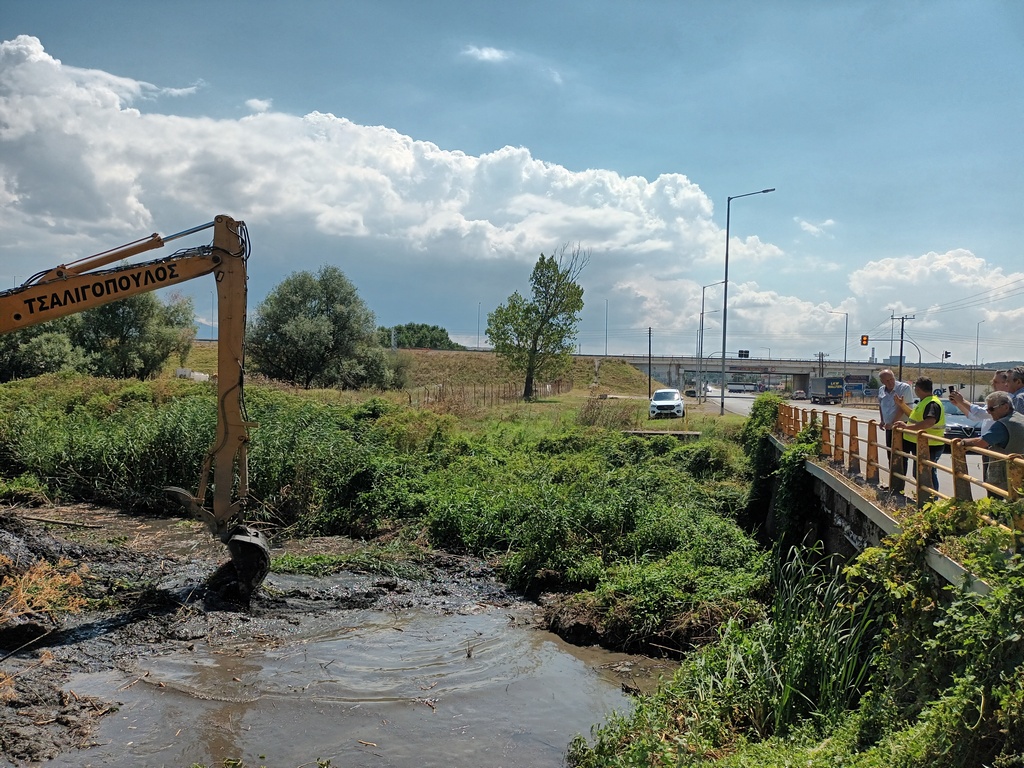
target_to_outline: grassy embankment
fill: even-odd
[[[766,557],[736,523],[744,508],[748,475],[746,459],[732,438],[740,421],[658,422],[668,427],[697,427],[706,433],[700,441],[686,444],[669,435],[648,439],[624,434],[622,428],[645,424],[647,379],[625,363],[605,362],[595,383],[593,362],[581,375],[587,386],[533,403],[511,402],[488,408],[439,402],[431,409],[404,406],[400,393],[299,392],[257,383],[246,388],[248,416],[257,423],[249,455],[251,515],[278,536],[344,535],[372,542],[359,553],[274,561],[277,569],[322,572],[356,566],[395,569],[414,561],[425,546],[490,557],[507,583],[526,593],[555,589],[564,596],[552,619],[582,636],[618,647],[684,649],[724,618],[754,614],[767,577]],[[191,487],[215,428],[213,385],[169,378],[148,382],[49,377],[0,386],[0,449],[9,457],[8,472],[0,481],[0,498],[90,501],[140,512],[166,512],[167,504],[159,489],[168,485]],[[422,375],[424,379],[464,376],[451,360]],[[591,395],[603,388],[634,397],[601,399]],[[471,365],[473,353],[459,353],[450,359]]]

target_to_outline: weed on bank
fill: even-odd
[[[900,532],[846,564],[823,556],[812,546],[777,546],[773,553],[768,609],[760,622],[721,624],[716,639],[687,654],[674,676],[651,695],[639,697],[632,712],[611,717],[587,739],[578,736],[568,748],[567,763],[576,768],[620,766],[682,766],[728,768],[850,767],[855,768],[1009,768],[1024,765],[1024,567],[1011,532],[980,523],[982,515],[1003,522],[1022,518],[1021,504],[986,500],[973,505],[949,500],[905,513]],[[817,430],[808,427],[771,469],[756,432],[765,433],[773,422],[771,398],[764,398],[756,405],[743,438],[753,463],[779,483],[775,499],[785,499],[789,509],[779,510],[782,542],[805,526],[808,504],[802,462],[817,455]],[[926,553],[932,545],[952,554],[987,581],[987,588],[953,587],[940,582],[926,566]]]
[[[246,416],[255,423],[249,453],[250,515],[274,536],[339,535],[394,543],[357,563],[351,554],[312,561],[278,561],[273,568],[319,572],[349,566],[399,570],[394,555],[404,543],[490,558],[507,584],[527,594],[559,594],[557,612],[584,618],[594,641],[625,648],[663,647],[678,653],[703,640],[723,621],[754,621],[768,577],[766,556],[737,524],[745,505],[750,466],[736,442],[715,436],[687,444],[670,435],[638,436],[602,424],[621,422],[627,409],[646,408],[646,400],[629,406],[609,400],[607,412],[589,402],[575,412],[535,405],[528,412],[513,406],[467,424],[452,414],[408,407],[379,398],[341,404],[319,396],[251,386],[246,389]],[[18,501],[93,502],[139,513],[178,514],[160,491],[165,486],[193,487],[216,427],[215,394],[212,385],[192,382],[129,382],[55,376],[0,386],[0,452],[6,458],[0,477],[0,497]]]

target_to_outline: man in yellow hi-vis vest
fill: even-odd
[[[915,382],[915,394],[920,399],[909,415],[907,421],[898,421],[893,426],[911,433],[922,431],[928,432],[929,456],[932,462],[938,462],[942,455],[944,446],[942,440],[934,439],[930,436],[943,437],[945,430],[945,412],[941,400],[933,394],[933,383],[930,378],[920,377]],[[904,439],[904,451],[916,455],[916,435],[906,435]],[[938,489],[938,474],[936,469],[932,466],[930,476],[932,488]],[[904,482],[899,478],[897,487],[895,482],[891,483],[892,489],[902,492]]]

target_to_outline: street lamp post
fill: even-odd
[[[723,315],[721,380],[720,399],[720,415],[724,415],[724,404],[726,384],[726,355],[727,333],[727,306],[728,284],[729,247],[731,216],[731,200],[749,196],[773,192],[776,188],[769,188],[749,193],[727,197],[727,219],[724,276],[723,285]]]
[[[697,398],[699,403],[702,401],[704,393],[703,380],[703,349],[704,327],[705,303],[705,296],[706,288],[722,284],[723,280],[714,283],[702,286],[702,298],[698,339],[698,355]]]
[[[976,329],[976,352],[974,366],[972,369],[971,386],[971,398],[972,402],[976,401],[975,386],[975,377],[978,366],[980,346],[980,326],[985,320],[977,322]]]
[[[849,313],[840,311],[829,311],[829,313],[836,314],[843,314],[846,321],[844,335],[844,360],[843,369],[844,385],[847,373],[847,355],[848,333],[848,325]]]
[[[710,354],[705,358],[703,354],[703,331],[702,329],[700,341],[700,349],[698,355],[699,358],[698,363],[700,367],[703,387],[706,391],[709,369],[704,366],[704,360],[713,358],[715,354],[719,354],[717,351]],[[706,396],[702,396],[700,392],[698,394],[698,402],[707,400]],[[721,311],[720,309],[704,311],[705,315]]]
[[[908,343],[915,347],[918,352],[919,359],[918,366],[918,375],[919,377],[923,375],[923,371],[922,354],[920,347],[914,342],[909,339],[904,339],[903,342]],[[900,376],[902,376],[902,365],[901,370]]]

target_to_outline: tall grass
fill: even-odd
[[[732,748],[741,733],[757,740],[786,735],[808,721],[824,731],[836,725],[859,700],[865,689],[877,648],[877,635],[871,606],[848,589],[840,575],[838,563],[809,550],[792,549],[784,560],[776,556],[771,579],[773,594],[767,618],[748,626],[734,620],[723,625],[718,642],[695,651],[656,694],[639,702],[634,713],[627,717],[617,716],[596,732],[596,743],[590,748],[580,739],[570,748],[571,764],[580,767],[675,764],[690,756],[711,756]]]
[[[574,766],[716,766],[720,768],[831,768],[837,764],[851,768],[1007,768],[1024,765],[1024,632],[1019,628],[1024,611],[1024,558],[1006,550],[1010,536],[977,536],[974,531],[980,508],[999,519],[1016,519],[1020,506],[988,501],[976,506],[953,501],[926,505],[901,517],[901,531],[842,567],[805,546],[791,549],[788,559],[775,561],[768,614],[762,622],[726,622],[717,641],[692,652],[671,680],[625,715],[614,715],[595,732],[592,746],[580,736],[569,746],[568,763]],[[987,592],[940,585],[925,563],[931,545],[959,553],[969,565],[986,576]],[[800,481],[788,475],[804,462],[799,454],[818,438],[810,429],[793,451],[769,467],[780,483],[775,503],[802,504]],[[772,417],[767,406],[744,440],[756,466],[762,459],[763,432]],[[798,523],[804,513],[792,509],[781,513]],[[782,532],[790,537],[801,526],[788,525]]]

